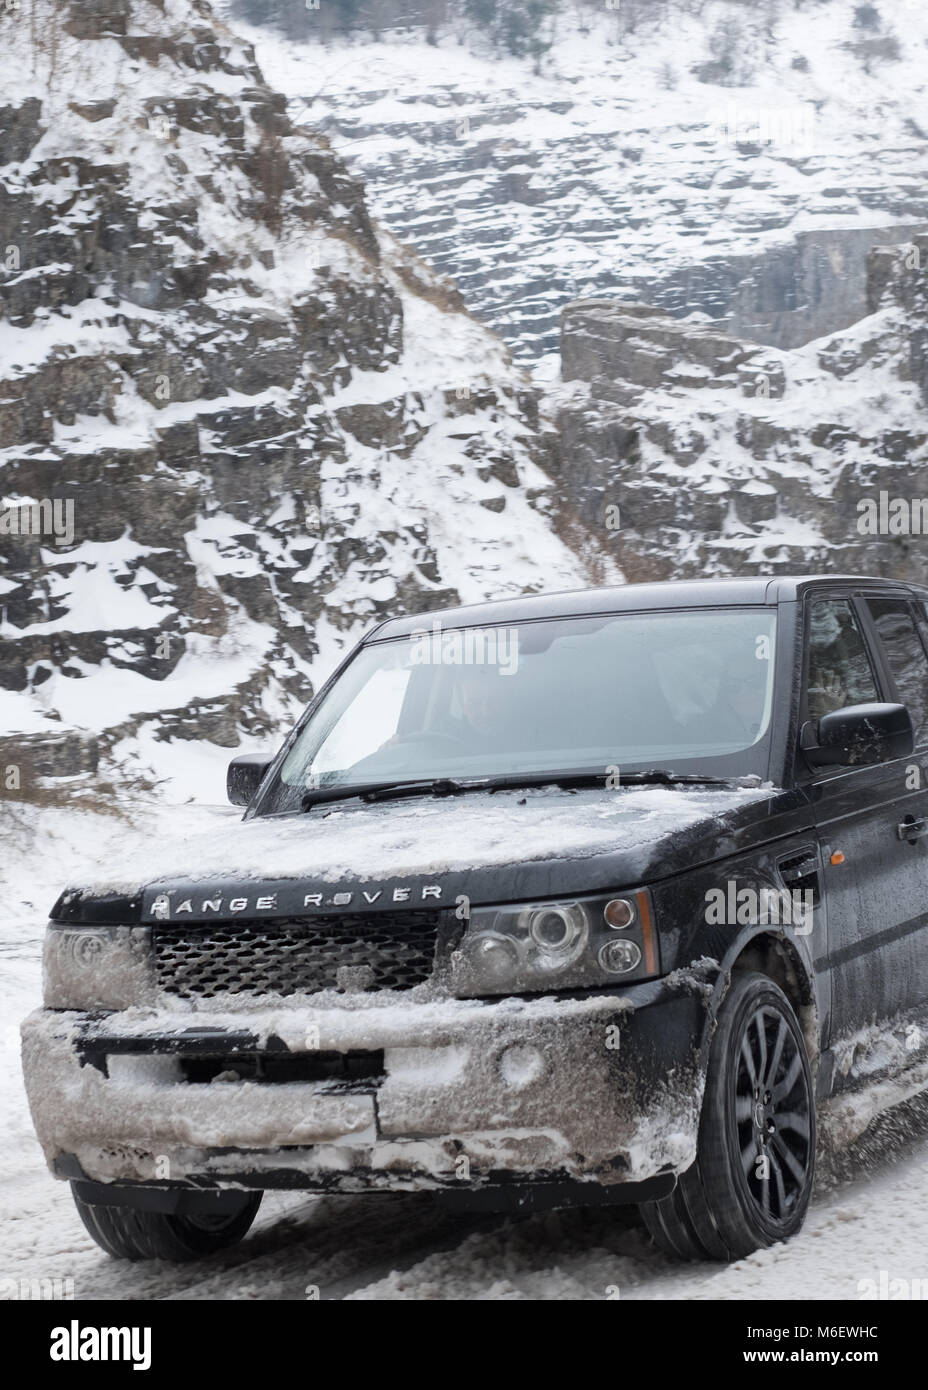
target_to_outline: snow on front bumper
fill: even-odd
[[[652,983],[593,998],[482,1001],[389,999],[386,995],[316,996],[305,1004],[238,1008],[131,1010],[105,1016],[38,1010],[23,1023],[23,1066],[34,1123],[49,1165],[58,1175],[107,1182],[199,1181],[280,1185],[319,1190],[453,1186],[535,1178],[634,1183],[688,1167],[694,1156],[702,1084],[694,1059],[702,1009],[695,995]],[[351,1079],[295,1079],[330,1059],[361,1058],[360,1073]],[[239,1078],[236,1062],[270,1058],[291,1068],[256,1080]]]

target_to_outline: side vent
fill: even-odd
[[[778,872],[783,885],[791,891],[811,892],[813,906],[818,907],[820,900],[819,863],[817,854],[809,849],[804,850],[778,861]]]

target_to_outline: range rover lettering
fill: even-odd
[[[461,1202],[521,1210],[574,1203],[635,1202],[656,1244],[679,1257],[731,1260],[795,1234],[805,1218],[815,1171],[816,1130],[854,1091],[925,1057],[928,983],[928,590],[891,581],[822,576],[679,582],[521,598],[383,622],[367,635],[316,695],[276,756],[238,756],[228,770],[229,799],[246,813],[189,843],[149,845],[100,883],[73,881],[54,904],[44,946],[44,1004],[23,1023],[25,1076],[36,1129],[53,1175],[70,1182],[79,1214],[98,1243],[115,1257],[193,1259],[244,1235],[267,1188],[342,1193],[429,1189]],[[860,1063],[859,1038],[876,1026],[891,1043]]]

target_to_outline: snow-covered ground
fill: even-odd
[[[8,852],[0,877],[5,911],[0,978],[0,1126],[6,1140],[0,1149],[0,1290],[8,1280],[72,1279],[75,1299],[514,1299],[861,1299],[887,1281],[925,1279],[928,1244],[928,1098],[922,1096],[883,1115],[851,1149],[821,1159],[819,1190],[802,1234],[787,1245],[761,1252],[730,1266],[674,1264],[654,1250],[632,1211],[571,1211],[520,1217],[451,1214],[426,1194],[325,1198],[267,1195],[254,1228],[241,1246],[190,1267],[114,1262],[93,1244],[73,1210],[68,1188],[49,1177],[33,1134],[19,1068],[17,1023],[39,1001],[41,938],[45,916],[60,887],[71,877],[110,874],[134,842],[156,844],[169,834],[193,834],[235,814],[220,802],[226,750],[204,747],[193,764],[161,743],[159,770],[166,776],[158,797],[125,804],[121,816],[3,803]]]

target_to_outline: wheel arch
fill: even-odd
[[[736,944],[723,961],[710,1000],[701,1048],[701,1063],[707,1065],[709,1049],[716,1030],[717,1013],[737,976],[753,972],[767,976],[781,989],[791,1004],[799,1022],[808,1058],[814,1074],[820,1051],[820,1019],[812,968],[791,939],[784,933],[762,929]]]

